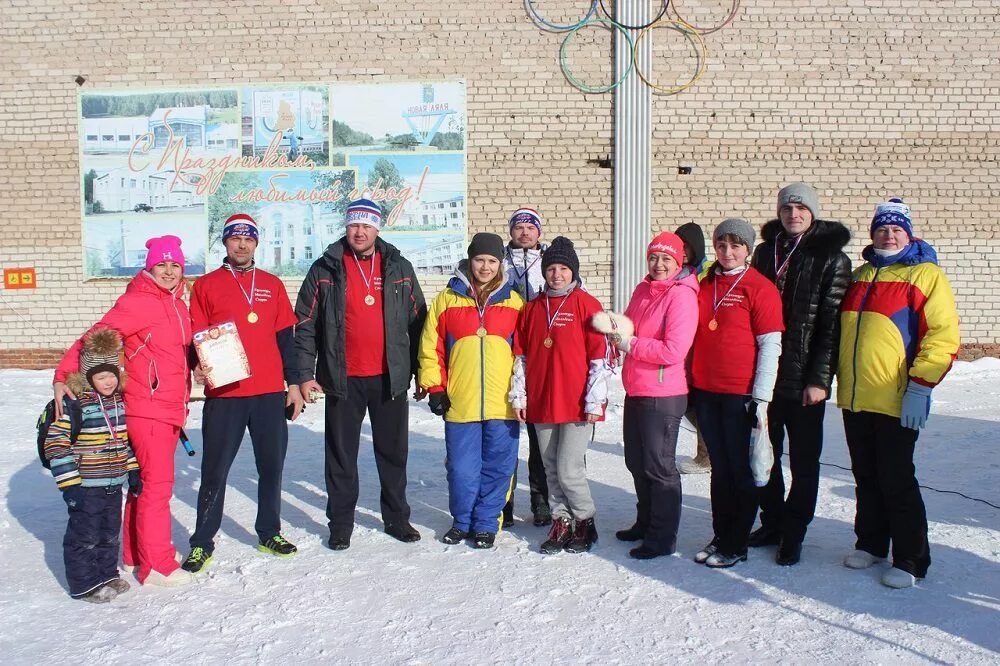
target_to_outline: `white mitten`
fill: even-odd
[[[608,311],[602,311],[594,315],[591,320],[591,325],[596,331],[606,334],[614,345],[623,352],[628,352],[629,346],[634,336],[634,324],[626,315]]]

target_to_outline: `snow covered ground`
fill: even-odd
[[[536,550],[546,531],[525,521],[501,535],[493,552],[442,544],[438,539],[449,526],[442,423],[422,403],[412,407],[409,498],[422,542],[402,545],[381,532],[377,477],[370,447],[361,449],[361,493],[352,548],[339,554],[326,549],[323,479],[322,406],[313,406],[293,425],[284,482],[286,535],[301,548],[296,558],[277,559],[254,550],[255,470],[248,440],[232,470],[224,520],[212,566],[188,588],[169,590],[138,587],[105,607],[74,601],[67,596],[60,549],[67,513],[50,476],[36,461],[34,421],[50,394],[50,372],[0,370],[0,485],[4,489],[0,526],[0,556],[4,565],[0,604],[4,619],[0,650],[6,663],[84,662],[123,663],[248,663],[278,660],[295,663],[716,663],[722,661],[808,663],[1000,663],[1000,510],[956,495],[925,490],[933,563],[928,578],[913,589],[898,592],[879,585],[880,567],[857,573],[839,564],[853,543],[854,488],[850,471],[824,466],[819,504],[799,565],[787,569],[773,564],[774,548],[751,551],[749,561],[730,570],[714,572],[690,559],[710,538],[708,475],[684,477],[684,508],[677,556],[641,562],[631,560],[612,532],[632,523],[635,498],[621,452],[621,385],[614,391],[609,421],[599,426],[588,462],[601,539],[591,554],[543,556]],[[932,417],[918,444],[917,473],[922,485],[964,493],[1000,505],[1000,360],[959,363],[936,393]],[[200,457],[190,458],[178,449],[174,541],[185,552],[194,521]],[[850,467],[838,409],[829,408],[824,462]],[[526,437],[522,438],[516,505],[519,518],[528,515]],[[194,404],[187,430],[196,448],[201,449],[201,404]],[[683,430],[679,451],[693,455],[693,433]]]

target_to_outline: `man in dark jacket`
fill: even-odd
[[[761,527],[751,534],[749,546],[779,545],[775,562],[787,566],[796,564],[800,559],[802,542],[815,511],[819,480],[819,459],[822,447],[825,404],[830,395],[831,383],[837,364],[840,305],[851,279],[851,262],[842,250],[850,239],[850,231],[840,223],[818,219],[819,205],[816,189],[805,183],[792,183],[778,193],[778,219],[768,222],[762,229],[762,243],[755,248],[751,265],[775,283],[782,295],[785,329],[774,397],[768,409],[769,432],[775,459],[769,482],[761,494]],[[788,433],[791,486],[786,500],[781,460],[785,429]]]
[[[362,198],[348,205],[345,237],[332,244],[311,267],[301,287],[295,310],[297,319],[295,343],[301,393],[312,400],[319,391],[327,393],[325,417],[327,512],[331,534],[329,545],[334,551],[349,548],[359,490],[357,463],[361,428],[366,411],[370,418],[374,451],[381,484],[381,510],[385,532],[403,542],[417,542],[421,535],[409,524],[410,508],[405,498],[408,449],[408,388],[417,368],[416,353],[426,313],[425,301],[410,262],[403,258],[397,248],[377,238],[382,224],[382,209],[373,202]]]

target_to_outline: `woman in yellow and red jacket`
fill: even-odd
[[[436,297],[430,307],[421,339],[419,354],[419,385],[429,393],[431,410],[445,418],[446,461],[449,489],[449,506],[453,519],[452,527],[443,537],[444,543],[455,544],[472,537],[477,548],[491,548],[500,527],[500,515],[510,493],[517,460],[519,425],[508,399],[515,355],[515,332],[519,312],[525,303],[505,278],[502,264],[504,249],[503,240],[495,234],[477,233],[469,246],[468,259],[460,263],[446,289]]]
[[[945,273],[938,267],[934,248],[914,236],[909,207],[897,198],[878,206],[871,224],[872,244],[862,252],[867,263],[856,270],[842,305],[838,384],[838,402],[843,411],[845,433],[857,486],[856,549],[845,558],[845,567],[864,569],[886,558],[892,545],[892,566],[881,578],[883,584],[895,588],[909,587],[925,576],[930,563],[926,515],[912,461],[916,440],[928,417],[932,390],[950,369],[959,348],[959,324],[953,294]]]

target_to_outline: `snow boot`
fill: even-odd
[[[183,569],[179,568],[174,570],[170,574],[165,575],[153,569],[146,579],[144,584],[166,587],[177,587],[192,583],[192,574]]]
[[[917,579],[913,574],[893,566],[885,572],[881,578],[881,583],[888,587],[896,589],[904,589],[915,586]]]
[[[553,521],[553,517],[549,506],[545,501],[540,501],[532,508],[533,516],[533,524],[536,526],[545,526],[551,524]]]
[[[877,557],[869,552],[861,550],[854,550],[846,556],[843,563],[845,567],[858,570],[866,569],[878,563],[882,562],[884,558]]]
[[[572,553],[581,553],[590,551],[593,545],[597,542],[598,538],[595,522],[593,518],[576,520],[573,532],[573,537],[565,547],[566,551]]]
[[[181,565],[182,570],[193,574],[200,572],[207,568],[212,561],[212,553],[200,547],[194,547],[191,552]]]
[[[694,559],[695,563],[704,564],[710,557],[718,552],[718,548],[719,542],[717,538],[713,538],[711,542],[695,554]]]
[[[104,603],[108,603],[118,595],[117,591],[109,585],[102,585],[96,589],[78,598],[84,601],[97,604]]]
[[[111,580],[107,584],[107,586],[112,588],[117,594],[121,594],[126,592],[131,588],[128,582],[120,578]]]
[[[496,534],[489,532],[476,532],[473,538],[473,547],[479,549],[488,549],[493,548],[495,542]]]
[[[455,527],[451,527],[442,537],[442,542],[449,545],[455,545],[460,543],[471,536],[468,532]]]
[[[288,541],[279,534],[268,539],[257,546],[257,549],[261,552],[270,554],[281,557],[288,557],[297,554],[297,547]]]
[[[677,468],[680,473],[688,475],[711,473],[711,465],[708,457],[702,458],[697,456],[693,458],[684,460],[677,464]]]
[[[552,521],[547,540],[541,544],[540,551],[545,554],[554,554],[562,551],[570,541],[573,535],[570,520],[565,517],[559,517]]]
[[[646,560],[670,554],[652,548],[652,547],[643,544],[634,548],[629,551],[629,556],[635,559],[642,560]]]

